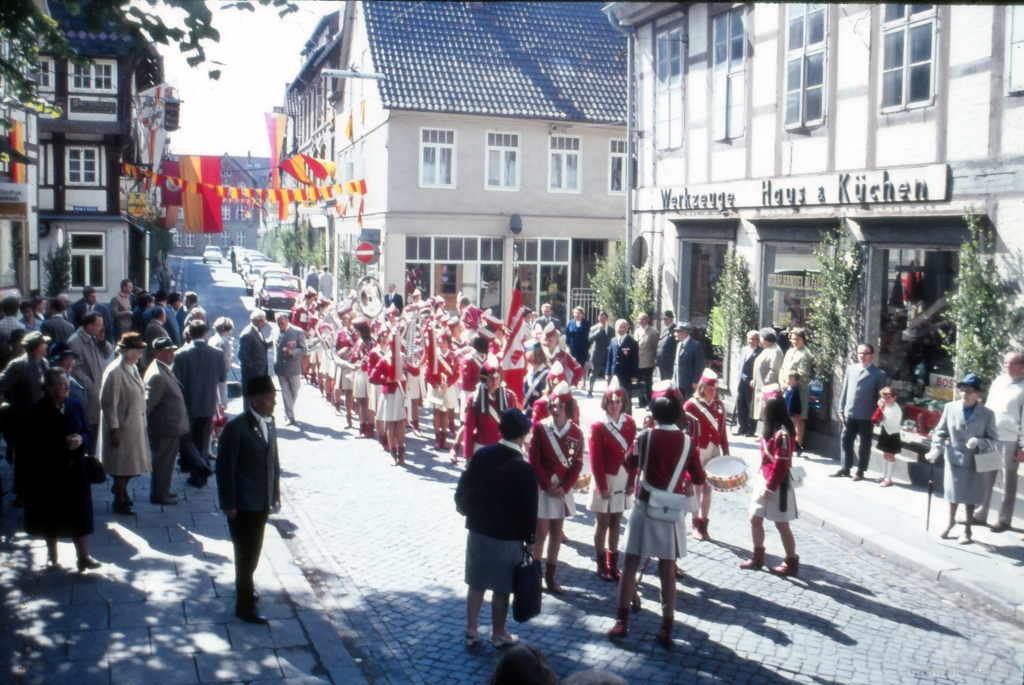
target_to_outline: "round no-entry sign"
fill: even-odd
[[[355,251],[355,255],[358,261],[363,264],[370,264],[375,262],[379,255],[375,244],[365,241],[358,245]]]

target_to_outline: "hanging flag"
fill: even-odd
[[[198,193],[184,193],[183,198],[185,221],[184,229],[186,233],[223,233],[221,206],[222,208],[222,199],[214,187],[221,183],[221,158],[217,156],[179,156],[179,164],[183,181],[198,184]]]
[[[364,200],[361,196],[360,200],[357,215],[357,226],[361,228],[363,227],[363,216],[364,204]]]
[[[25,133],[24,122],[14,120],[9,136],[10,145],[16,152],[24,154],[25,150]],[[12,183],[27,183],[27,177],[26,165],[12,162],[10,165],[10,175]]]
[[[350,141],[354,141],[353,132],[353,116],[350,110],[350,115],[344,128],[344,134]]]
[[[336,202],[335,207],[338,217],[341,218],[346,217],[348,205],[347,202]]]
[[[525,331],[524,322],[525,310],[523,305],[521,292],[517,273],[507,318],[505,345],[501,361],[505,385],[514,392],[521,407],[523,402],[524,381],[526,373],[525,348]]]
[[[280,159],[285,132],[287,117],[284,113],[265,113],[265,117],[270,144],[272,180],[272,188],[280,188],[280,179],[276,164]]]
[[[366,100],[362,100],[360,103],[361,120],[361,124],[365,124],[366,114]]]
[[[365,195],[367,191],[366,181],[362,179],[359,180],[349,181],[345,183],[345,191],[351,195]]]
[[[335,163],[327,160],[318,159],[302,154],[299,155],[305,163],[310,173],[316,178],[322,180],[335,176],[337,167]]]
[[[162,162],[161,169],[162,173],[156,176],[156,184],[161,188],[161,206],[167,210],[159,222],[160,227],[171,230],[176,228],[182,202],[182,189],[180,179],[180,167],[178,161],[166,159]],[[135,167],[131,167],[132,170],[138,171]]]
[[[309,177],[306,172],[303,155],[297,154],[281,162],[277,165],[280,170],[284,171],[301,183],[312,186],[313,182]]]

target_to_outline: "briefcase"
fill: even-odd
[[[543,574],[540,560],[534,560],[530,554],[524,550],[522,561],[514,570],[513,587],[513,617],[518,623],[523,623],[538,615],[541,611]]]

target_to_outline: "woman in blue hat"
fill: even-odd
[[[949,504],[948,526],[940,533],[940,538],[947,538],[955,523],[956,512],[959,504],[964,504],[966,509],[966,519],[963,532],[958,539],[959,544],[970,544],[972,540],[971,524],[975,507],[982,503],[985,495],[986,479],[976,470],[975,455],[994,450],[998,436],[994,412],[979,402],[982,392],[982,380],[976,375],[969,372],[957,386],[962,399],[946,404],[939,422],[932,431],[932,447],[927,459],[933,463],[941,456],[945,456],[945,473],[944,482],[945,498]]]

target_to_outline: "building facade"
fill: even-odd
[[[424,296],[442,296],[453,310],[459,291],[504,316],[512,292],[514,262],[527,307],[549,300],[563,321],[574,304],[590,305],[589,281],[596,259],[607,254],[608,244],[621,238],[625,213],[625,84],[624,35],[610,26],[598,3],[456,3],[348,2],[339,20],[339,41],[326,43],[325,55],[336,45],[338,64],[374,78],[338,78],[326,93],[327,102],[334,102],[333,145],[339,181],[365,180],[367,194],[349,196],[336,207],[332,219],[338,255],[364,239],[379,246],[381,260],[369,270],[407,294],[418,288]]]
[[[1024,10],[1014,6],[616,3],[608,7],[609,18],[632,34],[636,69],[638,184],[635,219],[653,260],[661,303],[705,328],[726,250],[735,249],[748,263],[763,326],[784,330],[804,324],[808,298],[816,290],[814,250],[826,232],[845,227],[862,248],[866,265],[859,289],[859,339],[877,347],[876,364],[887,372],[909,418],[925,429],[952,392],[953,363],[941,342],[952,332],[945,297],[958,270],[958,248],[968,235],[964,214],[969,208],[995,231],[1000,268],[1019,290],[1024,188]],[[732,387],[737,371],[725,365]]]

